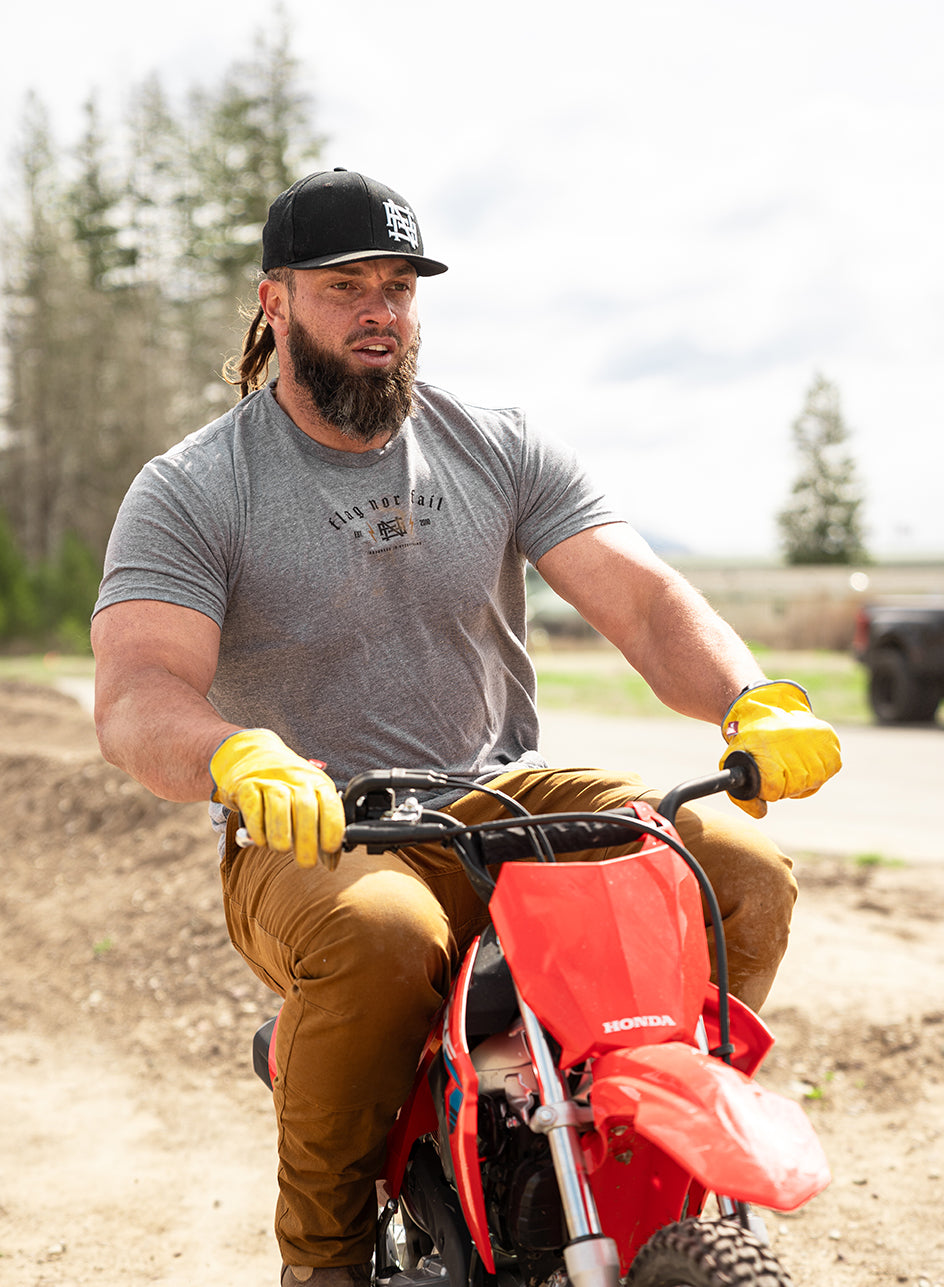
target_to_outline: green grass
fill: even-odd
[[[660,703],[642,679],[627,667],[625,674],[613,674],[605,671],[559,668],[558,664],[543,658],[537,658],[538,690],[540,703],[549,708],[569,708],[620,717],[673,716],[671,712]]]
[[[549,708],[572,708],[619,717],[671,717],[675,716],[657,700],[642,678],[630,669],[618,655],[608,650],[590,648],[580,651],[561,652],[541,651],[534,654],[540,703]],[[757,659],[771,679],[791,679],[807,689],[816,715],[832,723],[865,724],[872,721],[867,703],[865,673],[852,657],[834,653],[775,653],[756,648]]]
[[[541,704],[550,708],[570,708],[617,717],[677,717],[654,697],[647,685],[613,649],[590,647],[565,651],[541,650],[534,654]],[[784,653],[755,649],[759,663],[772,678],[793,679],[808,690],[816,714],[834,724],[869,724],[865,672],[852,657],[837,653]],[[0,679],[20,679],[35,683],[54,683],[61,677],[91,677],[95,668],[91,657],[49,653],[44,655],[0,656]]]
[[[862,868],[898,868],[903,867],[907,864],[902,859],[890,858],[875,852],[855,854],[853,861],[856,866]]]
[[[44,654],[12,655],[0,656],[0,680],[21,680],[33,683],[55,683],[57,679],[64,677],[91,678],[94,672],[94,662],[92,656],[63,654],[52,652]]]

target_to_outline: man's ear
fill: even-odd
[[[259,301],[268,323],[275,334],[283,335],[287,332],[289,320],[288,285],[265,277],[259,284],[258,291]]]

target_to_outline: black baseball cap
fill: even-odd
[[[401,257],[412,263],[421,277],[447,272],[447,265],[424,256],[422,237],[413,211],[402,196],[386,186],[358,173],[339,168],[307,175],[278,196],[271,205],[263,232],[263,272],[279,267],[299,269],[318,268],[377,257]]]

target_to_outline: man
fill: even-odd
[[[680,576],[663,564],[588,482],[570,452],[535,435],[519,412],[473,409],[414,379],[418,343],[417,280],[446,270],[425,255],[415,216],[401,195],[362,175],[336,170],[309,176],[275,199],[265,229],[258,315],[248,331],[238,377],[245,395],[233,410],[148,465],[133,484],[116,521],[92,631],[97,663],[96,715],[103,753],[163,798],[209,799],[223,842],[224,905],[232,940],[258,975],[284,998],[278,1034],[279,1195],[276,1228],[283,1260],[282,1283],[345,1287],[369,1277],[377,1177],[390,1124],[408,1091],[420,1049],[463,951],[487,917],[455,861],[424,846],[376,856],[357,849],[338,861],[344,818],[334,784],[371,767],[433,767],[498,785],[534,811],[609,807],[662,792],[629,773],[549,769],[539,757],[533,671],[525,649],[524,567],[527,560],[628,658],[667,706],[722,725],[729,746],[750,750],[761,763],[763,799],[748,808],[761,817],[768,800],[811,794],[839,767],[838,741],[794,684],[767,681],[744,645]],[[785,947],[795,888],[788,861],[751,823],[690,807],[679,815],[679,829],[715,884],[728,933],[732,990],[756,1009],[764,1000]],[[472,792],[436,802],[464,820],[484,819],[496,806]],[[240,818],[253,843],[242,850],[233,841]],[[278,380],[263,384],[271,352],[278,356]]]

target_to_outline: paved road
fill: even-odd
[[[803,801],[787,801],[771,806],[762,825],[787,852],[824,854],[850,857],[873,854],[910,861],[944,862],[941,812],[944,789],[944,728],[939,727],[893,729],[854,725],[841,729],[844,769],[815,796]],[[676,717],[639,720],[593,716],[544,708],[542,712],[542,752],[552,764],[633,769],[646,775],[655,787],[667,789],[686,779],[714,772],[723,746],[718,730],[706,724]],[[91,709],[91,681],[62,679],[58,686]],[[723,796],[717,799],[717,808],[735,811],[736,807]]]
[[[801,801],[786,801],[771,806],[761,826],[787,851],[852,856],[871,854],[911,861],[944,862],[941,812],[944,793],[944,727],[923,728],[881,728],[873,726],[850,726],[840,729],[844,765],[842,771],[815,796]],[[553,710],[542,710],[542,752],[552,764],[631,768],[646,775],[659,789],[714,771],[722,748],[720,734],[713,726],[679,718],[637,720],[589,716]],[[732,810],[737,807],[721,796],[717,807]]]

